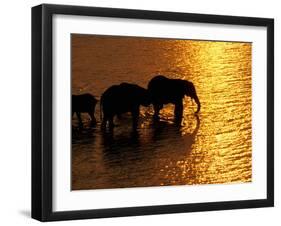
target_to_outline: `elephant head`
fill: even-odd
[[[151,100],[149,93],[147,89],[141,87],[137,87],[138,96],[139,102],[140,104],[146,107],[150,105],[152,101]]]
[[[184,84],[184,94],[187,96],[191,97],[195,101],[197,105],[197,109],[196,113],[199,113],[201,106],[199,99],[197,95],[196,90],[192,82],[186,81],[187,80],[183,80]]]

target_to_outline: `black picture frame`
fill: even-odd
[[[265,207],[274,206],[274,19],[262,18],[227,16],[183,13],[139,10],[106,8],[43,4],[32,8],[32,218],[42,221],[71,220],[75,219],[98,218],[143,215],[203,211],[236,209]],[[56,14],[124,18],[172,21],[235,25],[260,26],[267,28],[267,173],[267,199],[231,201],[188,204],[175,204],[155,206],[83,210],[79,210],[56,212],[52,210],[52,140],[52,100],[53,96],[52,91],[52,17]]]

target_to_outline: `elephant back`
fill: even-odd
[[[103,108],[109,108],[113,110],[118,110],[123,111],[128,110],[136,106],[146,103],[148,98],[147,90],[135,84],[126,83],[122,83],[118,85],[114,85],[110,87],[104,92],[102,96],[102,100],[101,104],[103,105]]]
[[[182,99],[184,96],[184,80],[176,79],[170,79],[162,75],[158,75],[154,77],[153,77],[148,84],[148,88],[149,94],[153,102],[168,103],[177,101],[178,99]]]

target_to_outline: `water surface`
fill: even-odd
[[[153,122],[152,117],[153,111],[152,107],[141,109],[141,114],[138,130],[134,133],[131,128],[131,119],[129,115],[124,115],[121,120],[116,120],[118,127],[114,129],[114,134],[102,133],[98,124],[96,128],[90,127],[87,115],[83,115],[85,129],[79,130],[77,119],[73,117],[72,124],[73,128],[72,141],[72,190],[89,189],[134,187],[172,185],[184,185],[234,183],[250,182],[252,177],[251,108],[251,43],[185,40],[85,35],[72,34],[72,94],[89,92],[93,94],[99,99],[101,95],[109,86],[123,82],[135,83],[146,88],[150,79],[159,73],[172,78],[178,78],[192,81],[196,88],[201,104],[201,110],[197,117],[194,113],[197,106],[188,97],[184,99],[184,117],[181,126],[176,126],[173,122],[173,105],[166,105],[160,114],[161,120],[157,123]],[[99,121],[99,106],[96,110],[96,116]]]

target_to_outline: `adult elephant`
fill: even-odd
[[[91,119],[91,125],[95,125],[96,123],[96,119],[94,114],[96,105],[98,101],[92,94],[86,93],[85,94],[77,95],[72,95],[72,116],[73,116],[75,112],[78,118],[80,127],[84,126],[83,125],[81,115],[81,113],[88,113]]]
[[[174,115],[177,122],[181,121],[183,114],[183,100],[184,96],[188,96],[195,100],[197,104],[197,109],[196,113],[199,113],[201,105],[194,86],[192,82],[180,79],[170,79],[162,75],[158,75],[152,78],[148,84],[148,89],[152,102],[154,109],[154,118],[159,119],[159,112],[163,107],[164,103],[165,104],[171,103],[175,105]]]
[[[101,112],[103,113],[103,117],[101,113],[102,124],[102,128],[105,129],[108,123],[111,130],[114,126],[114,116],[118,116],[123,113],[130,112],[132,116],[133,122],[133,128],[136,129],[139,116],[140,109],[140,105],[147,106],[150,104],[150,101],[148,93],[146,89],[135,84],[123,83],[118,85],[114,85],[110,87],[102,94],[100,103],[101,107]]]

